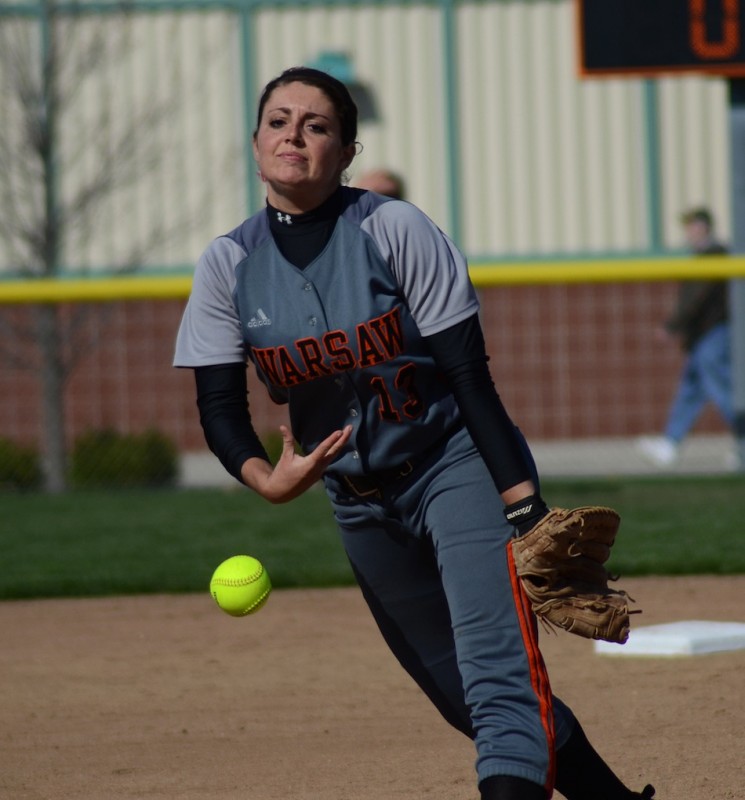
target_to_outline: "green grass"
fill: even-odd
[[[319,586],[351,583],[351,572],[337,538],[330,507],[322,491],[313,490],[291,505],[273,506],[248,491],[82,491],[57,496],[13,494],[0,497],[3,511],[0,532],[4,563],[0,575],[0,598],[102,595],[160,592],[206,591],[213,570],[221,560],[241,552],[259,557],[266,565],[275,586]]]
[[[206,591],[213,568],[224,558],[239,553],[253,554],[264,562],[276,587],[350,585],[353,578],[335,531],[330,507],[323,491],[314,489],[289,505],[272,506],[248,491],[197,490],[72,492],[64,495],[0,494],[2,562],[0,573],[0,599],[164,592]],[[623,522],[608,567],[623,576],[651,574],[745,574],[745,480],[742,476],[708,477],[628,478],[593,480],[544,480],[543,493],[549,504],[568,507],[591,504],[610,505],[620,511]]]
[[[695,574],[745,574],[745,475],[646,478],[642,477],[579,481],[544,482],[543,493],[550,504],[568,507],[592,504],[610,505],[621,513],[621,526],[609,564],[611,571],[625,575],[667,574],[672,575]]]

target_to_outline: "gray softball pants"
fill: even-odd
[[[508,544],[515,531],[504,519],[502,501],[467,431],[462,429],[450,438],[408,477],[388,486],[377,496],[359,498],[338,477],[327,475],[325,482],[348,558],[364,596],[390,649],[448,722],[475,741],[478,781],[493,775],[512,775],[552,788],[555,750],[566,741],[575,723],[571,710],[552,694],[539,648],[536,623],[516,576]]]

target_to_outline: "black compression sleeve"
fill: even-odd
[[[474,315],[450,328],[425,338],[435,359],[448,379],[459,406],[464,422],[484,460],[498,490],[502,492],[526,480],[537,480],[530,465],[532,460],[526,452],[527,447],[504,407],[495,387],[489,371],[484,339],[478,316]]]
[[[257,457],[269,461],[267,454],[252,425],[247,400],[246,368],[243,363],[199,367],[194,370],[197,390],[197,402],[202,426],[207,444],[229,473],[242,483],[241,467],[248,458]]]

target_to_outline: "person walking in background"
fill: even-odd
[[[628,789],[593,748],[572,711],[552,693],[538,643],[538,631],[509,554],[514,533],[529,530],[548,513],[528,447],[504,408],[490,376],[477,299],[464,255],[414,204],[343,185],[343,176],[356,154],[357,109],[344,83],[318,70],[300,67],[287,70],[267,84],[260,98],[253,141],[254,155],[268,194],[266,207],[209,245],[198,264],[177,339],[174,365],[194,369],[200,418],[208,444],[230,474],[271,503],[289,502],[323,479],[346,553],[367,604],[392,652],[448,723],[474,741],[481,800],[547,800],[555,787],[569,800],[647,800],[655,794],[650,784],[640,793]],[[276,464],[270,461],[249,418],[246,371],[250,359],[274,401],[288,404],[290,425],[281,427],[284,449]]]
[[[681,282],[676,309],[660,331],[660,339],[678,338],[687,357],[668,414],[663,435],[643,437],[637,442],[641,451],[655,466],[664,467],[675,464],[679,456],[681,444],[709,402],[714,404],[730,427],[734,425],[728,294],[728,283],[723,279],[686,281]],[[726,254],[728,249],[715,238],[712,214],[707,208],[697,208],[685,212],[681,217],[688,246],[694,256]]]
[[[406,192],[405,181],[398,173],[387,169],[380,168],[371,170],[362,174],[356,182],[354,187],[371,191],[396,199],[401,200],[405,199]]]

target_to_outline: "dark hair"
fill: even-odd
[[[705,207],[698,207],[686,211],[681,214],[681,221],[685,224],[689,224],[695,222],[700,222],[704,224],[709,228],[713,228],[713,216],[709,209]]]
[[[347,88],[342,82],[325,72],[313,68],[300,66],[287,69],[264,86],[259,102],[257,117],[257,130],[260,125],[263,112],[267,101],[276,88],[295,82],[317,87],[327,96],[332,103],[338,116],[340,123],[342,144],[346,146],[356,142],[358,109]]]

